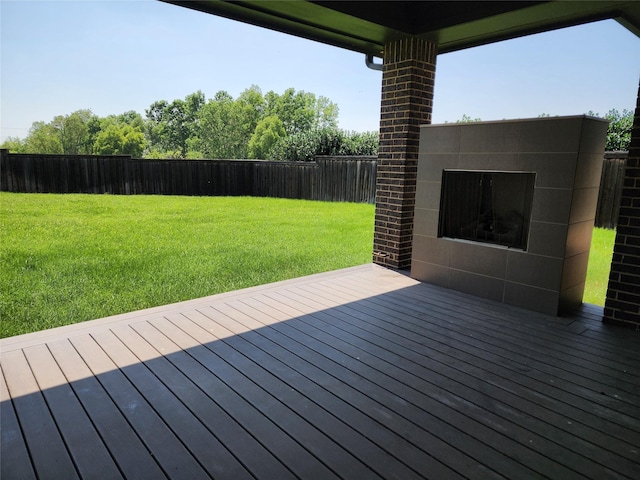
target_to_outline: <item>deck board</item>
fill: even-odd
[[[514,478],[601,479],[638,478],[640,464],[640,333],[601,324],[602,308],[586,305],[571,314],[552,317],[417,282],[402,274],[371,264],[126,314],[0,341],[2,432],[0,464],[2,478],[106,478],[327,479]]]

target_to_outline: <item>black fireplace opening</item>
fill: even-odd
[[[443,175],[438,236],[501,245],[526,251],[536,173],[530,172],[466,171],[456,170],[444,170]]]

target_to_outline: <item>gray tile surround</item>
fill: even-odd
[[[607,126],[607,121],[585,116],[573,116],[504,121],[422,126],[420,141],[411,276],[420,280],[553,315],[581,303],[598,192]],[[527,251],[468,241],[438,237],[438,227],[442,173],[444,169],[536,172],[536,179]]]

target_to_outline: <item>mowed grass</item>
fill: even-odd
[[[374,206],[365,204],[333,203],[264,198],[77,195],[46,195],[0,193],[0,337],[10,336],[267,283],[371,262]],[[584,302],[604,305],[615,234],[614,230],[594,229]]]
[[[209,295],[232,290],[370,262],[372,257],[374,206],[365,204],[335,203],[263,198],[22,194],[0,193],[0,338]]]
[[[587,278],[583,300],[585,302],[603,306],[605,301],[612,258],[616,232],[613,230],[598,228],[594,228],[589,258]]]

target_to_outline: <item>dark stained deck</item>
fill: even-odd
[[[424,284],[378,266],[368,265],[1,340],[1,478],[79,478],[362,479],[420,478],[595,479],[640,478],[640,333],[601,324],[602,308],[587,306],[573,316],[549,317]]]

